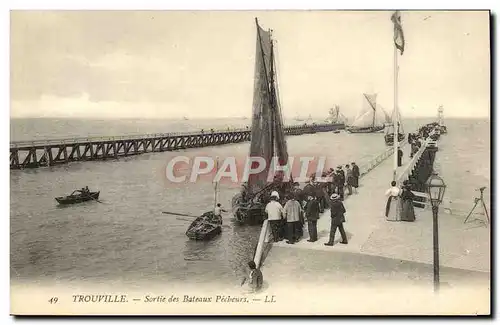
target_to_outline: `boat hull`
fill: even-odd
[[[56,197],[55,199],[60,205],[64,205],[80,203],[93,200],[98,200],[100,192],[100,191],[96,192],[90,192],[90,194],[86,196],[84,195],[73,195],[62,197]]]
[[[261,204],[254,204],[245,207],[241,206],[237,207],[236,206],[234,215],[235,217],[235,222],[242,225],[260,225],[265,219],[266,214],[265,211],[265,207]]]
[[[373,133],[378,132],[384,130],[385,126],[375,126],[371,127],[347,127],[346,130],[350,133]]]
[[[213,216],[215,215],[211,211],[205,213],[201,216],[195,219],[191,224],[186,232],[186,236],[191,240],[206,241],[210,240],[222,233],[222,218]],[[207,222],[207,218],[212,219]]]

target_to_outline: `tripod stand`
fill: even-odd
[[[487,209],[483,198],[483,194],[484,190],[486,187],[483,187],[479,188],[480,193],[480,197],[474,199],[474,205],[470,211],[468,215],[464,221],[465,224],[469,218],[472,214],[475,209],[480,201],[482,205],[483,206],[486,217],[487,217],[488,223],[490,223],[490,221]]]

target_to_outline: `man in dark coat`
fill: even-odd
[[[340,232],[342,239],[341,244],[347,244],[348,242],[346,234],[343,225],[344,221],[345,223],[345,218],[344,214],[346,211],[344,206],[340,199],[340,196],[337,194],[333,194],[331,197],[330,212],[331,210],[331,224],[329,241],[323,245],[330,246],[334,246],[334,240],[337,227]]]
[[[326,191],[326,187],[327,183],[325,182],[318,182],[314,185],[316,185],[315,191],[315,195],[314,196],[319,203],[320,207],[320,213],[323,213],[325,208],[327,207],[327,203],[326,198],[327,200]],[[326,175],[325,173],[322,177],[323,177],[327,176]]]
[[[306,184],[302,191],[303,195],[301,199],[306,200],[308,196],[315,196],[317,191],[315,181],[312,177],[307,185]]]
[[[339,175],[338,179],[337,188],[337,194],[339,194],[341,200],[344,200],[344,187],[346,179],[345,178],[345,173],[340,165],[337,168],[337,174]]]
[[[352,165],[353,181],[353,186],[355,190],[356,193],[359,186],[359,181],[360,173],[359,166],[354,162],[352,162],[351,165]]]
[[[313,197],[309,195],[305,208],[305,216],[308,223],[308,227],[309,237],[308,242],[313,242],[317,241],[318,237],[317,232],[317,221],[319,218],[320,211],[319,202]]]
[[[398,167],[401,167],[402,165],[403,151],[399,148],[398,147],[398,151],[397,154],[398,152],[397,161]]]

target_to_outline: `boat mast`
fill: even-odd
[[[274,75],[274,48],[273,43],[271,37],[270,60],[270,82],[269,80],[270,98],[269,97],[272,114],[271,112],[271,126],[272,124],[271,130],[272,148],[273,148],[272,152],[272,156],[274,156],[274,153],[277,152],[277,146],[275,134],[276,128],[276,118],[277,118],[276,114],[277,108],[275,94],[275,89],[274,84],[275,80]],[[270,37],[272,35],[269,29]]]
[[[372,106],[373,110],[373,114],[372,127],[376,126],[375,125],[375,121],[376,111],[375,107]]]
[[[372,127],[376,126],[375,125],[376,108],[376,106],[375,108],[376,104],[374,105],[369,99],[368,95],[364,93],[363,96],[364,94],[365,99],[366,99],[373,110],[373,112]]]
[[[214,211],[216,207],[217,206],[218,188],[218,181],[215,181],[214,190]],[[217,157],[216,160],[216,174],[217,176],[219,165],[219,157]]]
[[[270,85],[269,81],[268,74],[267,75],[268,70],[266,65],[265,56],[262,44],[262,39],[260,33],[260,25],[259,27],[257,16],[255,19],[258,37],[261,51],[260,51],[265,72],[266,84],[267,85],[266,90],[271,103],[269,103],[272,107],[272,97],[271,92],[269,87]],[[274,156],[274,138],[273,129],[271,132],[272,152],[271,157]],[[272,54],[272,41],[271,43],[271,56]]]

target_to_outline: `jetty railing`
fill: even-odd
[[[403,181],[408,179],[421,157],[427,147],[430,146],[435,145],[435,142],[433,141],[426,140],[416,153],[414,155],[409,164],[407,164],[404,168],[399,174],[396,179],[398,183],[398,184],[402,184]]]
[[[60,138],[44,139],[28,141],[14,141],[10,142],[10,146],[15,148],[33,145],[34,146],[38,146],[64,144],[89,143],[94,143],[112,141],[137,140],[144,139],[158,139],[168,137],[186,136],[205,135],[209,135],[217,133],[246,132],[250,130],[243,128],[234,128],[236,129],[211,131],[206,132],[196,131],[179,132],[159,133],[136,134],[132,134],[120,136],[98,136],[88,137],[66,138]]]
[[[385,151],[378,155],[373,158],[366,163],[361,165],[360,168],[360,178],[362,177],[379,165],[389,157],[393,155],[394,151],[394,147],[392,145],[391,147],[385,150]],[[404,140],[399,143],[399,147],[403,147],[406,145],[406,141]]]
[[[115,159],[122,157],[152,152],[170,151],[238,143],[249,141],[251,136],[250,128],[228,128],[224,130],[209,130],[177,132],[144,134],[138,135],[108,136],[86,137],[54,139],[45,139],[30,141],[16,141],[10,143],[10,169],[16,169],[45,167],[77,161],[85,161]],[[344,129],[345,124],[306,124],[289,126],[284,128],[285,135],[289,136],[307,134],[318,132],[326,132]]]

